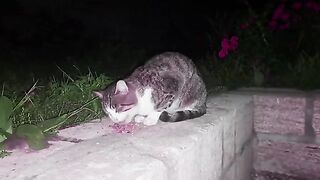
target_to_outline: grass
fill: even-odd
[[[35,149],[41,149],[45,147],[43,143],[46,136],[56,133],[59,129],[83,123],[103,116],[100,102],[91,94],[95,90],[99,90],[103,88],[113,80],[103,75],[95,75],[90,72],[86,75],[80,76],[75,78],[65,72],[60,68],[64,75],[64,79],[60,81],[54,80],[50,81],[46,86],[38,86],[37,82],[21,97],[14,94],[5,96],[3,91],[0,100],[1,112],[0,121],[0,143],[10,136],[14,135],[23,138],[27,138],[29,145]],[[0,156],[8,155],[8,152],[1,150]]]
[[[95,119],[100,118],[104,115],[101,106],[101,102],[91,93],[95,90],[100,90],[104,88],[115,79],[129,69],[132,69],[143,61],[144,52],[140,50],[136,50],[128,49],[128,46],[120,44],[116,45],[110,44],[101,49],[92,51],[81,57],[81,61],[73,62],[78,57],[70,57],[64,62],[60,60],[59,66],[53,61],[45,60],[49,63],[42,69],[44,63],[36,60],[26,64],[14,55],[12,61],[6,61],[1,68],[5,71],[0,71],[0,81],[2,85],[2,93],[0,97],[0,150],[4,148],[4,140],[11,136],[16,136],[27,139],[29,145],[34,149],[40,149],[44,147],[43,143],[46,136],[57,133],[59,129],[77,125]],[[127,63],[113,63],[122,60],[127,60]],[[1,151],[0,155],[7,155],[5,151]],[[83,69],[87,69],[88,73],[83,74]],[[88,64],[90,61],[95,63]],[[112,77],[104,74],[113,75]],[[94,69],[94,72],[89,69]]]
[[[80,107],[91,99],[93,98],[92,93],[95,90],[102,88],[112,81],[111,79],[103,75],[96,76],[90,72],[85,76],[81,76],[75,79],[65,73],[66,78],[62,81],[58,81],[54,80],[50,81],[48,85],[43,87],[39,86],[35,86],[29,94],[28,99],[22,108],[15,112],[12,117],[13,123],[13,127],[17,127],[21,124],[36,124],[43,121],[69,112]],[[99,107],[101,102],[95,101],[90,105],[86,107],[80,112],[72,116],[68,122],[63,126],[68,126],[78,124],[88,120],[101,117],[102,113],[101,109]],[[15,103],[20,98],[15,98]]]

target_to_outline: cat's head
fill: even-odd
[[[129,119],[127,118],[132,118],[133,113],[135,112],[132,112],[138,101],[136,93],[136,88],[132,85],[128,83],[127,84],[124,80],[120,80],[101,91],[96,91],[95,90],[94,95],[101,99],[102,103],[102,108],[103,110],[111,119],[114,122],[128,121]]]

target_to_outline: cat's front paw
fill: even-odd
[[[154,112],[150,114],[145,118],[145,121],[144,119],[143,124],[149,126],[157,124],[157,123],[159,119],[159,115],[160,117],[161,112]]]
[[[144,122],[144,121],[146,118],[146,116],[137,115],[134,117],[134,121],[137,123],[139,123]]]

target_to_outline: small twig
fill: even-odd
[[[75,65],[74,64],[72,65],[80,74],[80,69]]]
[[[30,93],[34,90],[38,81],[38,79],[29,90],[26,94],[25,92],[25,95],[13,109],[14,112],[17,108],[18,108],[22,106],[28,99],[31,99],[29,97]]]
[[[5,95],[4,94],[5,83],[3,83],[2,92],[1,91],[1,96]]]
[[[63,73],[63,75],[67,76],[67,78],[71,80],[73,82],[74,82],[74,78],[73,80],[70,75],[69,75],[61,68],[57,65],[56,65],[59,70]]]
[[[69,116],[68,113],[64,114],[58,117],[63,118],[65,119],[58,124],[48,128],[49,129],[45,129],[43,132],[45,133],[54,129],[56,129],[62,126],[69,118],[82,111],[85,107],[86,106],[92,102],[98,98],[96,97],[93,98],[84,104],[80,107],[70,112]],[[64,116],[66,117],[63,117]]]
[[[60,116],[63,110],[63,108],[64,108],[66,103],[64,102],[62,106],[59,111],[58,116]]]
[[[88,101],[80,107],[70,112],[71,113],[67,118],[67,119],[80,112],[89,104],[98,98],[96,97],[92,98],[92,99]]]

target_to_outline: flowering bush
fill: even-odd
[[[237,49],[238,45],[238,39],[240,39],[236,36],[232,36],[230,40],[229,40],[226,38],[223,39],[221,43],[221,49],[218,54],[219,57],[221,58],[225,58],[229,53],[230,52],[235,51]]]
[[[215,84],[229,87],[248,86],[297,87],[306,89],[320,87],[320,81],[315,78],[309,78],[319,76],[314,69],[320,66],[319,52],[320,42],[320,33],[319,29],[320,25],[320,3],[313,0],[283,0],[279,1],[270,1],[263,10],[254,9],[247,3],[248,10],[246,15],[238,16],[234,16],[237,20],[232,28],[220,30],[215,29],[214,34],[210,35],[213,46],[206,58],[207,64],[203,67],[205,74],[215,80]],[[235,34],[229,39],[225,34]],[[224,25],[229,26],[224,22],[220,22]],[[219,26],[212,23],[215,28]],[[218,42],[215,39],[223,39]],[[242,41],[239,46],[239,39]],[[310,62],[312,66],[308,65]]]
[[[316,14],[320,12],[320,4],[312,0],[302,1],[294,1],[291,5],[291,6],[287,5],[287,1],[283,0],[280,3],[273,12],[271,20],[269,22],[269,27],[274,30],[282,30],[289,29],[291,25],[296,24],[302,20],[303,18],[301,12],[302,11],[306,11],[309,13],[316,13]]]

